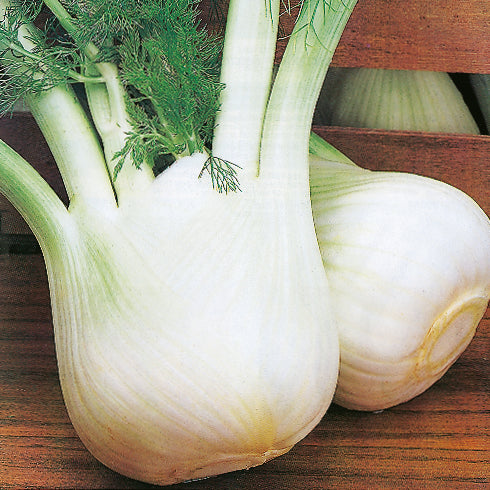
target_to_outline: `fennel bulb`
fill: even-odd
[[[373,411],[390,407],[408,400],[423,392],[443,375],[469,344],[486,309],[490,296],[490,220],[472,199],[457,189],[438,181],[411,174],[365,170],[357,166],[313,135],[310,163],[311,198],[315,224],[324,264],[331,289],[332,305],[339,330],[341,359],[338,384],[334,399],[336,403],[348,408]]]
[[[268,184],[260,182],[240,193],[223,197],[197,177],[206,157],[196,153],[161,175],[136,201],[113,210],[99,205],[74,206],[57,229],[57,244],[43,242],[50,287],[60,379],[68,412],[80,438],[96,458],[115,470],[136,479],[166,484],[258,465],[286,451],[317,424],[330,403],[337,376],[338,342],[328,306],[307,299],[318,292],[328,293],[308,218],[307,199],[301,204],[293,192],[267,192]]]
[[[359,127],[379,129],[435,132],[479,134],[479,129],[459,90],[447,73],[426,71],[331,67],[328,72],[316,108],[316,123],[326,125]]]
[[[219,79],[214,48],[196,27],[194,1],[152,1],[12,2],[1,0],[0,60],[8,74],[2,89],[4,112],[24,96],[56,159],[70,200],[67,208],[33,168],[4,143],[0,143],[0,189],[20,211],[38,239],[45,258],[51,297],[60,380],[69,417],[85,445],[105,465],[132,478],[158,484],[169,484],[255,466],[287,451],[320,421],[332,399],[338,375],[339,339],[328,300],[328,286],[315,233],[309,196],[308,141],[314,107],[330,59],[355,2],[333,2],[331,10],[306,1],[272,89],[271,83],[280,1],[231,0]],[[56,37],[41,33],[32,25],[44,5],[55,16]],[[152,166],[162,154],[175,162],[155,177]],[[82,105],[69,84],[83,84],[89,106]],[[60,30],[74,41],[57,45]]]

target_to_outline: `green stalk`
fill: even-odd
[[[357,165],[340,151],[316,134],[312,132],[310,135],[309,144],[309,152],[310,156],[316,157],[320,159],[342,163],[353,166],[357,167]]]
[[[288,182],[299,181],[308,184],[308,146],[314,109],[328,68],[343,31],[357,0],[311,0],[304,3],[281,63],[270,98],[265,121],[260,157],[261,161],[260,175],[266,179]]]
[[[102,76],[105,84],[86,83],[85,87],[87,94],[92,118],[102,140],[108,170],[119,202],[125,200],[146,189],[153,179],[152,169],[144,162],[128,162],[119,173],[117,179],[114,180],[114,170],[116,163],[113,159],[114,154],[124,147],[127,132],[131,129],[125,105],[125,93],[119,78],[119,74],[117,66],[111,63],[100,63],[96,61],[100,51],[92,42],[82,47],[84,54]],[[77,41],[77,26],[70,14],[58,0],[44,0],[45,4],[57,18],[65,30]]]
[[[54,157],[61,174],[70,201],[97,202],[99,206],[115,207],[114,194],[105,163],[104,157],[95,133],[80,103],[70,86],[52,88],[42,93],[28,96],[26,100],[31,111]]]
[[[16,152],[0,139],[0,192],[10,201],[23,217],[35,235],[44,251],[55,244],[60,242],[60,233],[67,226],[69,214],[66,208],[54,191],[40,175]]]
[[[109,63],[98,63],[97,68],[104,77],[105,84],[98,84],[88,83],[84,85],[92,118],[103,143],[106,162],[119,203],[145,190],[154,178],[153,172],[147,162],[126,162],[118,174],[116,179],[113,179],[116,162],[114,155],[124,147],[126,135],[131,129],[126,109],[124,97],[124,90],[121,84],[117,66]]]
[[[7,48],[21,57],[29,58],[39,63],[43,63],[43,58],[40,56],[16,44],[12,43]],[[83,75],[79,73],[74,70],[68,70],[69,76],[72,80],[82,83],[101,83],[105,80],[101,77],[88,77]]]
[[[94,195],[98,195],[98,201],[102,204],[114,206],[114,195],[98,140],[77,98],[69,86],[55,88],[33,95],[27,95],[26,100],[52,152],[61,173],[70,201],[76,196],[78,201],[90,201]],[[34,44],[30,39],[32,30],[37,28],[27,22],[18,29],[18,39],[23,49],[29,52],[34,51]],[[5,14],[11,2],[0,1],[0,17]],[[39,77],[43,76],[40,72]]]
[[[221,72],[221,81],[226,85],[221,95],[221,109],[217,116],[213,145],[213,155],[241,166],[240,181],[244,175],[256,177],[258,172],[259,151],[263,120],[270,90],[277,35],[279,8],[279,0],[266,1],[262,0],[231,0],[229,7]]]

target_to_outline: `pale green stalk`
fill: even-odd
[[[0,191],[16,208],[24,218],[43,248],[56,246],[60,235],[60,231],[64,228],[68,214],[67,210],[57,195],[41,176],[16,152],[0,139]]]
[[[231,0],[228,15],[225,38],[225,45],[221,70],[221,82],[226,85],[221,95],[221,109],[217,116],[213,145],[213,155],[232,162],[243,168],[238,175],[241,181],[245,176],[252,177],[257,176],[262,125],[270,89],[278,27],[279,1],[275,0],[268,2],[264,0]]]
[[[96,201],[98,206],[112,207],[116,204],[113,191],[102,151],[95,132],[71,87],[56,87],[40,94],[27,96],[26,101],[54,157],[63,180],[70,202],[92,202]]]
[[[357,167],[357,165],[340,151],[334,147],[325,140],[316,134],[312,132],[310,136],[309,143],[309,155],[317,157],[328,161],[332,161],[346,164]]]
[[[122,149],[125,143],[126,135],[131,129],[124,101],[124,90],[121,83],[117,66],[111,63],[100,63],[94,62],[94,66],[103,78],[105,83],[101,85],[88,83],[85,86],[92,118],[102,140],[107,166],[119,201],[130,199],[139,192],[145,191],[154,178],[151,168],[144,162],[138,162],[138,168],[130,162],[123,167],[114,181],[114,169],[117,163],[113,158],[115,153]],[[76,38],[77,28],[70,15],[58,0],[45,0],[45,4],[58,19],[65,30]],[[89,43],[84,48],[84,52],[89,61],[96,61],[99,51],[95,44]]]
[[[72,90],[67,86],[56,88],[25,98],[40,128],[44,135],[56,161],[65,185],[70,200],[76,199],[83,202],[91,199],[96,195],[99,203],[110,206],[114,206],[114,196],[108,176],[104,158],[96,136],[80,104]],[[36,29],[31,24],[25,24],[19,29],[18,40],[27,51],[32,51],[33,43],[29,39],[30,35],[30,29]],[[0,17],[3,18],[10,2],[0,0]]]
[[[117,160],[114,159],[114,155],[123,148],[127,135],[131,130],[125,105],[124,92],[119,76],[118,69],[114,64],[106,63],[98,63],[97,68],[104,78],[106,84],[85,84],[85,88],[92,118],[103,143],[105,156],[111,177],[113,177]],[[139,168],[128,160],[122,167],[113,183],[119,201],[130,199],[138,193],[145,191],[154,179],[153,171],[146,162],[136,162]]]
[[[329,65],[344,28],[355,5],[357,0],[329,0],[312,0],[304,3],[281,63],[272,91],[265,119],[260,159],[261,163],[268,162],[260,168],[260,175],[272,182],[283,181],[285,185],[292,182],[303,182],[308,186],[308,143],[314,109]]]

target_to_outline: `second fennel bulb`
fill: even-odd
[[[442,182],[410,174],[364,170],[331,151],[322,143],[323,150],[311,156],[310,179],[314,219],[318,238],[332,294],[332,305],[339,330],[341,353],[340,373],[334,401],[345,407],[362,410],[379,410],[404,402],[423,392],[443,375],[469,344],[486,309],[490,296],[490,220],[474,201],[464,193]]]

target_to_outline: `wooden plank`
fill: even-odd
[[[471,0],[463,3],[444,0],[427,1],[415,0],[408,2],[401,0],[360,0],[357,5],[349,22],[334,57],[333,64],[340,66],[347,66],[398,69],[410,69],[470,73],[490,73],[490,0]]]
[[[247,471],[240,471],[201,481],[171,486],[176,490],[253,490],[265,488],[287,490],[351,489],[368,488],[384,489],[407,488],[485,489],[490,485],[490,453],[489,438],[490,416],[488,410],[490,378],[487,359],[490,348],[490,309],[486,315],[469,347],[444,377],[426,392],[413,400],[383,412],[369,413],[352,411],[333,405],[317,427],[287,454],[264,465]],[[5,489],[143,489],[162,488],[134,481],[112,472],[96,461],[83,446],[70,423],[63,401],[58,380],[51,322],[44,312],[39,319],[25,316],[26,304],[48,307],[49,298],[42,256],[0,258],[0,288],[3,294],[9,285],[14,292],[10,297],[9,317],[0,327],[0,488]]]
[[[6,198],[2,195],[0,195],[0,233],[5,234],[14,235],[29,234],[31,233],[30,229],[24,220]]]

